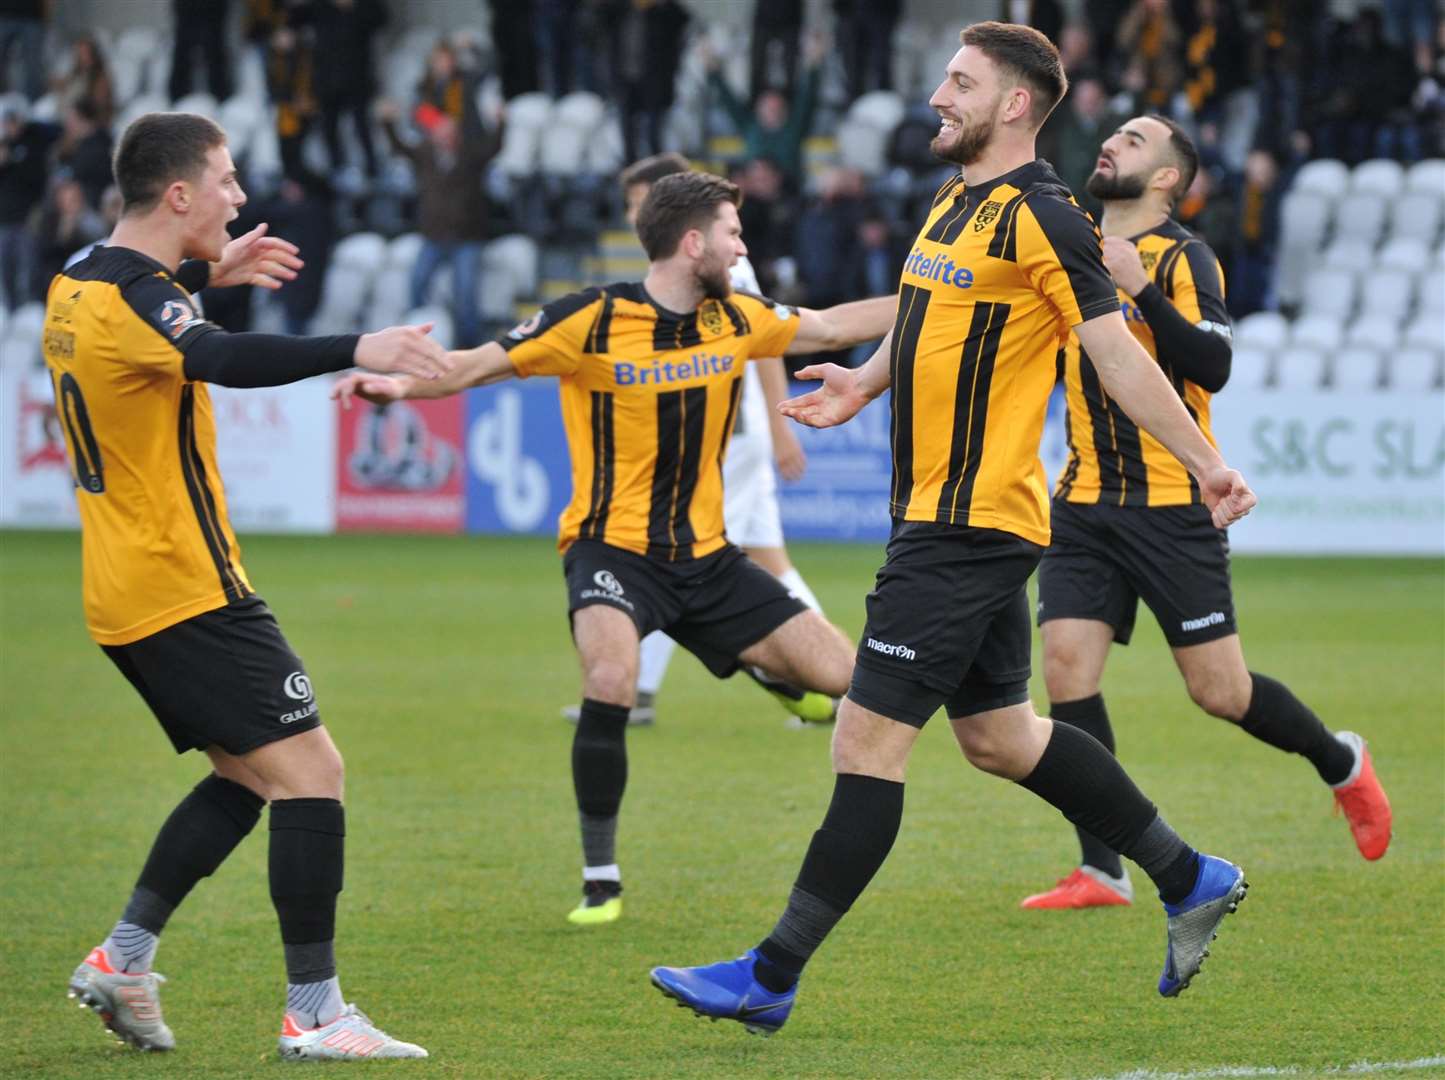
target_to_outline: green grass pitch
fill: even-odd
[[[1332,725],[1366,734],[1395,808],[1395,843],[1380,864],[1364,864],[1308,763],[1273,751],[1191,707],[1152,619],[1142,614],[1134,646],[1116,651],[1104,683],[1124,762],[1172,823],[1195,844],[1243,863],[1253,886],[1191,990],[1175,1002],[1156,997],[1164,924],[1155,903],[1084,913],[1024,913],[1017,900],[1068,871],[1075,856],[1071,829],[1029,793],[967,768],[941,720],[928,727],[912,760],[903,832],[880,876],[814,961],[787,1029],[767,1041],[675,1008],[647,984],[648,967],[736,956],[770,929],[831,790],[826,732],[786,730],[776,706],[743,679],[719,684],[681,653],[662,694],[657,728],[630,733],[631,773],[618,850],[628,888],[623,922],[591,931],[568,926],[580,865],[568,764],[571,729],[557,715],[578,687],[558,561],[549,542],[528,539],[339,537],[249,539],[245,565],[311,672],[324,716],[348,762],[349,859],[338,927],[343,991],[388,1030],[429,1047],[433,1058],[395,1071],[434,1077],[1088,1077],[1273,1066],[1304,1077],[1356,1062],[1411,1062],[1445,1053],[1445,639],[1445,573],[1439,560],[1237,560],[1234,578],[1250,666],[1286,681]],[[284,974],[266,883],[264,824],[172,919],[156,966],[171,977],[162,997],[180,1049],[163,1058],[119,1050],[63,995],[67,974],[116,918],[159,823],[203,770],[199,756],[176,757],[131,689],[85,635],[80,611],[78,539],[71,534],[0,534],[0,977],[0,1076],[282,1076],[274,1051]],[[855,636],[880,549],[799,545],[793,555],[832,616]]]

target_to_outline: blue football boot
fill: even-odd
[[[796,985],[783,993],[773,993],[760,984],[754,976],[754,965],[759,956],[754,948],[738,959],[699,967],[657,967],[651,971],[651,981],[663,994],[677,1001],[679,1006],[691,1008],[698,1016],[739,1021],[752,1034],[770,1036],[783,1026],[789,1015],[796,996]]]
[[[1200,853],[1199,872],[1193,891],[1179,904],[1164,903],[1167,920],[1167,941],[1165,965],[1158,984],[1158,992],[1164,997],[1175,997],[1187,988],[1209,954],[1209,944],[1217,935],[1218,926],[1226,915],[1233,912],[1244,899],[1248,886],[1241,868],[1225,860]]]

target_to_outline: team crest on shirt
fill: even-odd
[[[1139,252],[1142,266],[1146,273],[1152,273],[1157,263],[1159,252],[1151,250]]]
[[[152,318],[172,341],[178,340],[188,329],[201,324],[205,321],[188,302],[182,299],[173,299],[165,302],[154,312]]]
[[[714,301],[703,306],[699,312],[699,321],[703,329],[712,336],[721,334],[723,327],[722,313],[719,304]]]
[[[975,232],[981,232],[998,218],[1002,208],[1002,203],[994,200],[988,200],[980,207],[975,217],[973,228]]]
[[[521,341],[535,334],[541,326],[543,319],[544,312],[540,310],[530,318],[519,324],[509,331],[507,336],[514,341]]]

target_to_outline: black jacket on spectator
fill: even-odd
[[[463,134],[453,155],[443,156],[429,138],[412,146],[402,140],[394,123],[386,122],[384,129],[394,152],[409,159],[414,170],[417,194],[417,230],[429,240],[441,243],[481,242],[488,238],[488,202],[482,183],[484,169],[501,147],[501,129],[481,134]]]
[[[291,9],[290,20],[292,25],[307,25],[315,30],[315,46],[313,53],[313,87],[317,97],[323,99],[370,100],[375,94],[374,68],[371,45],[373,37],[388,21],[388,10],[379,0],[354,0],[350,8],[340,8],[331,0],[312,0]]]
[[[47,181],[48,153],[59,134],[59,129],[51,125],[30,122],[23,125],[12,139],[0,141],[0,225],[22,224],[45,197]]]
[[[87,203],[93,208],[98,207],[104,191],[112,182],[112,160],[113,140],[108,130],[99,129],[81,139],[72,147],[62,150],[56,164],[68,170],[80,184],[85,193]]]

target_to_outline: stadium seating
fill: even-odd
[[[1399,162],[1388,159],[1374,159],[1362,163],[1354,168],[1350,176],[1349,195],[1371,195],[1386,199],[1394,198],[1403,190],[1405,182],[1405,169]]]
[[[1230,390],[1254,391],[1266,388],[1272,379],[1272,354],[1269,349],[1246,346],[1237,345],[1233,350],[1230,379],[1226,387]]]
[[[1361,280],[1360,297],[1361,315],[1369,320],[1385,319],[1396,326],[1411,309],[1414,302],[1415,276],[1407,271],[1391,269],[1377,269],[1364,275]]]
[[[1357,289],[1354,271],[1329,268],[1323,268],[1309,272],[1305,279],[1302,309],[1306,315],[1314,313],[1331,313],[1338,317],[1353,311]]]
[[[1361,239],[1344,237],[1334,240],[1324,250],[1319,264],[1325,268],[1346,270],[1353,273],[1370,264],[1374,258],[1374,250],[1371,244]]]
[[[1325,313],[1303,315],[1291,324],[1289,342],[1290,347],[1304,347],[1327,351],[1337,346],[1343,339],[1343,322],[1337,315]]]
[[[1400,322],[1398,316],[1382,315],[1372,313],[1351,321],[1346,325],[1342,343],[1357,347],[1368,347],[1387,350],[1395,347],[1400,335]]]
[[[1429,194],[1441,199],[1445,199],[1445,159],[1430,159],[1415,163],[1407,170],[1405,187],[1408,191]]]
[[[339,242],[332,253],[331,264],[333,268],[345,266],[353,268],[365,274],[368,282],[379,273],[388,262],[388,243],[380,234],[369,232],[353,233]]]
[[[432,323],[431,335],[443,348],[450,349],[456,345],[453,322],[450,312],[446,308],[432,305],[426,305],[406,311],[401,317],[400,322],[405,325],[418,325]]]
[[[1419,347],[1438,351],[1445,347],[1445,315],[1438,311],[1424,311],[1407,324],[1401,336],[1400,343],[1403,347]]]
[[[1439,349],[1417,348],[1406,348],[1389,355],[1385,376],[1386,385],[1392,389],[1400,391],[1429,392],[1441,390],[1442,386],[1442,354]]]
[[[1302,166],[1297,175],[1292,190],[1317,194],[1332,201],[1344,195],[1349,186],[1349,169],[1342,162],[1331,159],[1320,159],[1308,162]]]
[[[1316,345],[1301,346],[1294,345],[1278,353],[1275,358],[1271,385],[1276,391],[1295,392],[1314,391],[1320,389],[1326,381],[1327,368],[1324,349]]]
[[[1439,232],[1442,218],[1445,213],[1445,196],[1419,191],[1408,191],[1394,199],[1391,207],[1390,239],[1407,238],[1417,239],[1427,244],[1432,243]]]
[[[1337,351],[1331,357],[1329,368],[1329,387],[1337,391],[1346,392],[1374,392],[1379,389],[1382,379],[1382,356],[1380,351],[1362,345]]]
[[[1257,312],[1243,318],[1235,328],[1234,337],[1237,352],[1239,348],[1256,349],[1268,353],[1282,347],[1287,342],[1289,333],[1289,321],[1282,315],[1275,312]]]
[[[1391,239],[1383,245],[1375,256],[1375,264],[1378,268],[1402,270],[1410,272],[1421,272],[1428,266],[1430,259],[1430,250],[1425,240],[1402,234]]]

